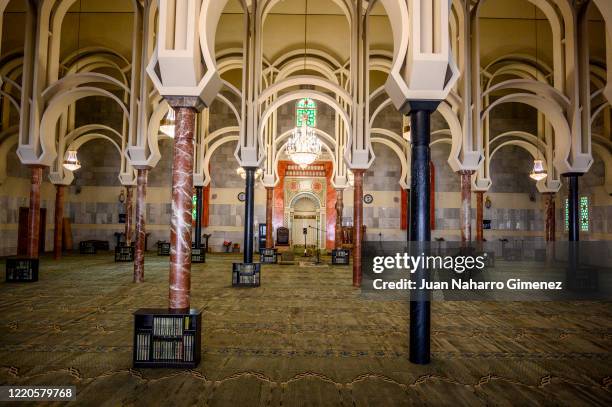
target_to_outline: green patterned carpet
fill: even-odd
[[[433,303],[432,338],[433,363],[425,367],[408,363],[408,316],[406,303],[390,301],[378,302],[365,299],[351,285],[351,271],[349,267],[264,266],[260,289],[234,289],[230,288],[232,256],[210,255],[207,264],[194,265],[192,280],[192,307],[203,310],[202,363],[195,371],[131,369],[132,312],[141,307],[163,307],[167,305],[168,257],[148,256],[144,284],[132,285],[132,264],[115,264],[111,254],[91,256],[71,256],[59,262],[44,257],[38,284],[0,284],[0,384],[77,385],[77,406],[109,405],[309,406],[480,405],[612,405],[611,386],[612,312],[611,303],[513,303],[437,302]]]

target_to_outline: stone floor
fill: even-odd
[[[0,384],[77,385],[77,406],[118,405],[311,406],[477,405],[612,405],[611,385],[612,311],[611,303],[501,303],[437,302],[433,304],[432,339],[433,363],[424,367],[408,363],[407,306],[403,302],[367,300],[352,286],[349,267],[264,266],[260,289],[231,289],[230,263],[238,257],[211,255],[206,264],[194,265],[192,287],[192,306],[203,310],[203,362],[194,371],[131,369],[132,312],[141,307],[164,307],[167,301],[168,257],[147,256],[146,284],[133,285],[131,264],[114,264],[111,254],[67,257],[59,262],[43,258],[40,282],[32,284],[0,284]]]

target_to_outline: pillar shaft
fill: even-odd
[[[136,238],[134,262],[134,272],[133,281],[136,283],[140,283],[144,282],[144,265],[146,246],[145,248],[146,238],[146,191],[148,175],[148,169],[138,169],[137,176],[136,218]]]
[[[192,226],[192,209],[194,146],[193,142],[196,110],[188,107],[175,107],[176,115],[176,124],[173,159],[171,235],[169,306],[173,309],[188,309],[190,305]]]
[[[568,227],[569,241],[579,241],[579,233],[580,229],[579,218],[579,200],[578,175],[571,174],[567,176],[569,181],[568,196],[568,203],[569,223]]]
[[[461,207],[460,211],[461,227],[461,239],[463,246],[468,246],[472,239],[471,232],[471,177],[474,171],[460,171],[461,183]]]
[[[476,212],[476,242],[483,242],[484,240],[483,222],[484,216],[484,191],[476,191],[476,201],[477,205]]]
[[[253,263],[253,251],[254,229],[254,195],[255,167],[245,167],[246,174],[245,185],[245,210],[244,241],[244,263]]]
[[[54,214],[54,259],[60,259],[62,254],[63,223],[64,211],[64,194],[66,186],[64,185],[56,185],[56,192]]]
[[[196,186],[196,207],[195,230],[195,248],[201,248],[202,228],[202,216],[203,194],[203,186]]]
[[[130,186],[126,186],[126,206],[125,229],[125,243],[128,247],[132,242],[132,228],[133,218],[132,220],[133,212],[133,188]]]
[[[545,202],[546,219],[545,234],[547,242],[552,242],[556,240],[556,224],[555,217],[556,208],[555,201],[555,193],[546,193],[546,204]]]
[[[431,191],[430,186],[430,163],[431,159],[430,152],[430,115],[437,107],[438,103],[432,102],[423,102],[417,104],[411,113],[411,175],[410,216],[409,241],[418,242],[424,247],[416,247],[419,252],[425,249],[431,237],[430,206]],[[430,304],[428,293],[413,293],[415,297],[411,295],[410,308],[410,362],[417,364],[426,364],[430,362]],[[427,270],[420,268],[414,274],[418,286],[422,280],[428,280]]]
[[[274,199],[273,201],[274,193],[274,187],[266,187],[266,248],[274,248],[273,231],[273,209]]]
[[[353,208],[354,212],[354,230],[353,253],[353,286],[360,287],[362,282],[361,247],[363,228],[363,175],[365,170],[361,169],[353,169],[354,177],[354,204]]]
[[[31,177],[30,200],[28,223],[28,237],[27,256],[30,258],[39,258],[40,209],[40,191],[42,180],[43,166],[31,166]]]
[[[335,234],[335,248],[340,249],[343,243],[342,222],[343,211],[344,207],[343,200],[343,189],[336,189],[336,203],[335,207],[336,211]]]

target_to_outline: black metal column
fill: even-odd
[[[196,186],[196,207],[195,230],[195,246],[197,249],[201,248],[202,226],[202,215],[203,193],[203,186]]]
[[[579,190],[578,175],[574,174],[567,174],[568,184],[568,232],[569,236],[568,237],[570,242],[575,242],[579,241],[580,224],[579,219]]]
[[[431,239],[430,208],[430,117],[432,112],[436,110],[439,102],[419,102],[412,104],[411,116],[411,175],[409,231],[409,240],[420,244],[411,244],[412,253],[425,251]],[[431,310],[428,292],[415,292],[411,294],[410,309],[410,362],[417,364],[428,364],[430,360],[430,340]],[[421,268],[413,275],[419,287],[421,280],[428,280],[428,270]]]
[[[245,167],[246,174],[245,187],[245,220],[244,233],[244,263],[246,264],[253,263],[253,251],[254,229],[254,184],[256,167]]]

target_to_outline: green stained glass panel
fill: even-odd
[[[197,195],[193,195],[192,200],[192,205],[193,207],[192,212],[192,216],[193,220],[195,220],[197,215]]]
[[[588,232],[589,230],[589,201],[588,197],[584,196],[580,198],[580,205],[579,210],[580,210],[579,214],[580,218],[580,230],[584,232]]]
[[[569,229],[569,201],[567,198],[565,201],[565,230],[568,231]]]
[[[579,213],[580,231],[585,232],[589,231],[590,216],[589,209],[589,198],[586,196],[581,196],[579,202]],[[565,201],[565,230],[568,231],[569,229],[569,202],[567,198]]]
[[[316,127],[316,122],[317,108],[316,104],[313,100],[308,98],[305,98],[298,101],[296,105],[296,126],[301,127],[303,123],[304,115],[307,118],[306,123],[309,127]]]

